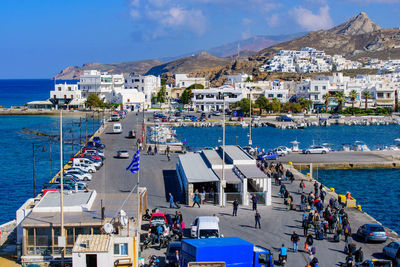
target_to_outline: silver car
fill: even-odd
[[[329,152],[329,148],[323,146],[313,145],[308,148],[303,150],[303,154],[325,154]]]
[[[378,241],[383,242],[387,240],[388,235],[384,228],[379,224],[365,224],[361,226],[360,226],[357,232],[357,235],[362,238],[364,242],[373,241]]]

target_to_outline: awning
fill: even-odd
[[[269,178],[265,173],[260,170],[257,166],[253,165],[237,165],[237,168],[242,175],[246,178],[251,179],[260,179]]]
[[[226,181],[226,183],[233,184],[237,184],[242,183],[241,179],[234,173],[233,169],[229,168],[225,168],[227,169],[224,169],[224,177]],[[219,177],[220,180],[222,180],[222,169],[214,169],[215,174]]]

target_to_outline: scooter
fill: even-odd
[[[149,256],[149,266],[158,266],[160,262],[157,256],[153,255],[151,256]]]
[[[287,262],[287,255],[279,255],[280,263],[281,266],[285,266],[285,265]]]
[[[146,211],[144,215],[142,216],[142,220],[147,221],[149,221],[151,217],[151,215],[149,213],[149,209],[146,209]]]

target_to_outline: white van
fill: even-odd
[[[113,133],[122,133],[122,127],[121,123],[114,123],[113,126]]]
[[[191,237],[196,238],[213,238],[224,237],[220,234],[219,227],[219,218],[214,216],[201,216],[196,218],[192,224],[191,229]]]

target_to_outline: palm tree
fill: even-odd
[[[356,90],[352,90],[349,94],[350,100],[351,98],[352,106],[352,110],[354,107],[354,103],[356,99],[358,94]]]
[[[335,95],[338,102],[338,110],[340,111],[342,110],[343,102],[345,97],[344,92],[340,91],[335,93],[337,94]]]
[[[364,91],[363,94],[363,96],[365,100],[365,110],[367,110],[368,103],[368,99],[372,96],[371,95],[370,91]]]
[[[328,112],[328,106],[330,102],[330,97],[332,96],[328,93],[327,92],[324,96],[323,94],[323,98],[325,101],[325,112]]]

